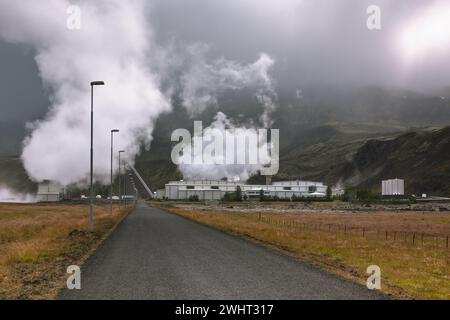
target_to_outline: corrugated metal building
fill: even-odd
[[[250,198],[258,198],[262,189],[264,192],[265,196],[284,198],[301,197],[326,197],[327,186],[320,182],[298,181],[291,181],[275,182],[269,185],[250,185],[240,182],[233,182],[209,180],[192,180],[190,181],[172,181],[166,184],[164,196],[171,200],[186,200],[193,196],[197,196],[201,200],[218,200],[222,199],[226,192],[231,193],[236,191],[237,186],[240,186],[243,196]],[[163,196],[160,193],[158,197]]]

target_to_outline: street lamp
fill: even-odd
[[[110,218],[112,218],[113,208],[113,139],[114,133],[118,133],[121,131],[117,129],[113,129],[112,131],[111,129],[111,161],[110,180],[110,185],[111,183],[110,190]]]
[[[92,232],[94,228],[94,223],[93,202],[94,195],[93,190],[93,133],[94,123],[93,108],[94,86],[102,86],[106,84],[102,81],[95,81],[90,83],[91,87],[91,130],[90,151],[90,222],[89,227]]]
[[[119,191],[120,203],[122,203],[121,184],[122,179],[121,174],[121,154],[126,152],[124,150],[120,150],[122,151],[119,151]]]

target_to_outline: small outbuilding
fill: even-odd
[[[60,185],[57,183],[48,180],[43,182],[38,185],[37,200],[39,202],[57,202],[61,201],[64,193],[64,188]]]

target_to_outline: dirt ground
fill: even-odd
[[[89,217],[89,210],[86,205],[64,204],[0,204],[0,299],[51,299],[55,297],[59,288],[63,286],[67,277],[66,270],[69,265],[81,265],[83,261],[126,215],[130,208],[114,208],[113,219],[109,219],[109,206],[100,205],[95,207],[95,228],[93,232],[88,231]]]

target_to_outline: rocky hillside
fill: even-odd
[[[353,127],[340,126],[324,126],[305,130],[302,134],[303,140],[299,137],[296,145],[288,145],[281,150],[280,172],[274,179],[284,180],[291,179],[301,179],[321,181],[331,185],[341,184],[343,186],[359,186],[380,192],[381,180],[391,178],[402,178],[406,180],[406,191],[409,195],[426,193],[432,195],[450,196],[450,126],[439,129],[423,129],[400,133],[367,133],[363,134]],[[176,166],[170,162],[170,144],[155,143],[150,151],[144,150],[136,162],[136,167],[149,183],[150,187],[155,190],[163,187],[166,182],[183,178]],[[33,191],[36,187],[27,177],[18,158],[9,157],[1,160],[0,180],[17,190]],[[260,183],[265,180],[256,176],[250,179],[250,183]]]
[[[380,189],[379,181],[388,178],[402,178],[406,180],[406,193],[411,194],[417,194],[426,193],[434,195],[441,195],[450,196],[450,126],[439,130],[430,130],[411,132],[390,140],[369,140],[357,151],[352,160],[347,164],[342,172],[343,180],[355,184],[364,186],[378,190]]]
[[[450,129],[446,126],[450,125],[450,90],[436,95],[425,95],[403,90],[377,88],[373,87],[350,90],[328,87],[304,88],[301,92],[293,88],[281,88],[278,95],[278,110],[272,114],[273,128],[280,128],[280,171],[275,179],[302,179],[322,181],[330,185],[360,186],[378,190],[382,178],[405,178],[408,193],[426,193],[438,195],[450,195],[450,158],[449,149]],[[136,167],[146,179],[153,190],[163,187],[167,181],[181,179],[182,175],[170,161],[170,155],[173,144],[169,141],[172,131],[184,127],[192,132],[194,120],[203,120],[205,126],[209,125],[218,111],[222,111],[239,125],[262,126],[256,122],[262,111],[252,92],[238,92],[232,91],[219,98],[220,108],[211,107],[193,118],[186,111],[177,95],[173,97],[174,111],[163,115],[157,121],[150,150],[143,147],[140,155],[136,160]],[[0,163],[0,182],[21,190],[35,188],[25,174],[18,158],[4,157]],[[249,181],[257,184],[265,180],[256,176]]]

